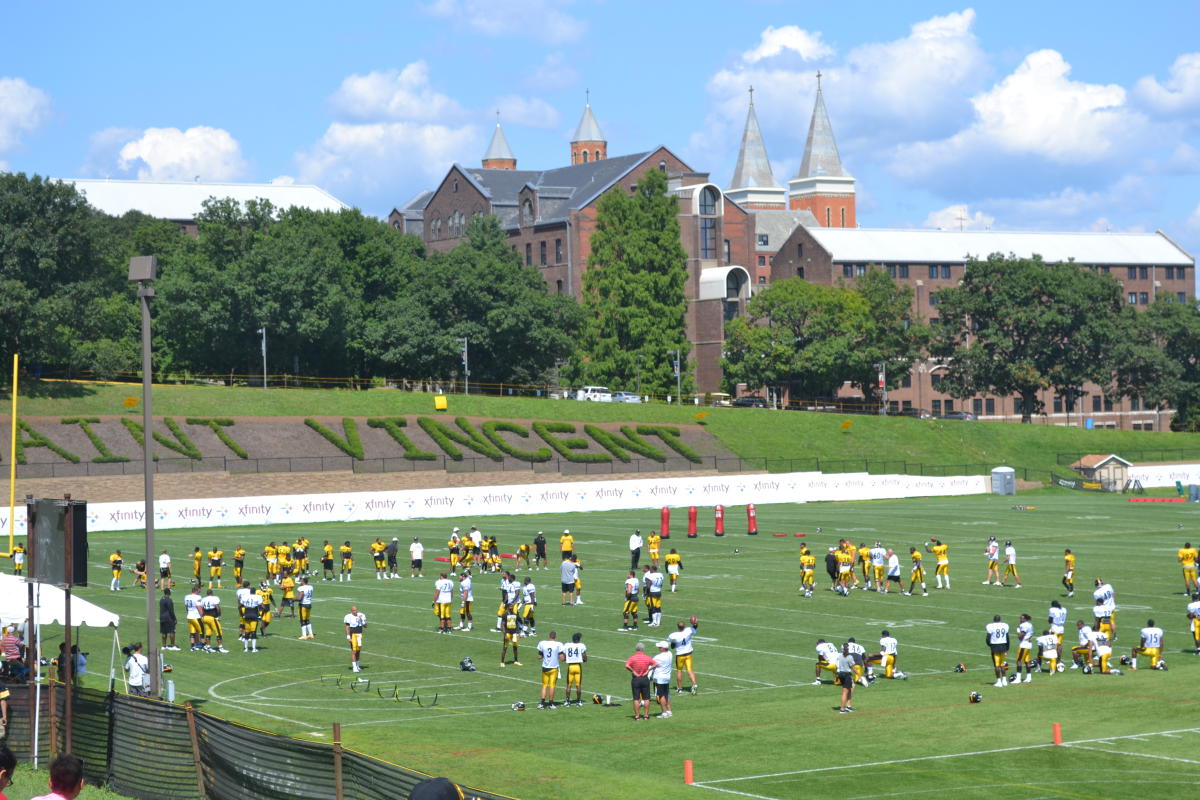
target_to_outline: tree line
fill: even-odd
[[[0,172],[0,342],[28,365],[110,377],[139,367],[140,320],[134,287],[125,279],[130,256],[156,254],[161,268],[152,305],[156,370],[167,373],[256,374],[261,370],[259,328],[268,330],[268,372],[331,377],[443,379],[462,371],[460,338],[469,341],[472,382],[524,384],[547,383],[559,374],[571,385],[593,383],[663,395],[676,392],[675,351],[681,353],[683,394],[693,392],[685,327],[687,254],[681,244],[677,203],[660,172],[649,171],[632,193],[612,191],[600,200],[581,301],[549,291],[537,271],[524,266],[494,216],[471,220],[462,242],[449,253],[427,252],[420,240],[353,209],[330,213],[211,198],[196,219],[197,236],[182,234],[176,223],[132,211],[117,219],[91,208],[74,187],[35,176]],[[984,394],[1021,396],[1026,420],[1040,411],[1036,394],[1046,388],[1068,397],[1085,383],[1097,383],[1109,397],[1139,396],[1150,406],[1174,407],[1176,428],[1200,429],[1200,314],[1195,303],[1158,302],[1142,313],[1123,303],[1120,283],[1106,273],[998,254],[968,262],[961,285],[940,290],[938,325],[916,317],[911,290],[873,266],[851,287],[818,285],[796,278],[776,282],[750,299],[746,314],[727,322],[723,366],[727,391],[736,385],[785,388],[803,397],[831,396],[848,381],[869,401],[878,401],[877,373],[881,364],[895,389],[920,359],[931,359],[946,368],[940,389],[959,399]]]

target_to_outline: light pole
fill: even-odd
[[[459,337],[457,340],[461,347],[461,353],[462,363],[464,370],[464,393],[469,395],[469,378],[470,374],[469,365],[469,356],[468,339],[465,337]]]
[[[888,394],[886,382],[886,362],[878,362],[873,365],[878,372],[878,386],[881,391],[881,404],[879,412],[880,415],[887,415],[887,402]]]
[[[676,400],[676,404],[681,405],[681,349],[676,349],[667,352],[674,353],[674,360],[673,364],[677,385]]]
[[[637,392],[640,402],[641,396],[642,363],[644,358],[644,354],[639,354],[636,356],[637,360],[637,367],[638,371],[637,376]]]
[[[155,294],[153,286],[157,270],[157,259],[153,256],[140,256],[129,259],[128,280],[137,284],[141,311],[143,394],[143,443],[145,550],[145,561],[147,565],[154,563],[154,553],[153,448],[151,379],[152,373],[150,299]],[[161,667],[159,655],[158,613],[154,582],[146,580],[146,593],[147,657],[150,668],[150,696],[160,697]]]
[[[263,370],[263,387],[265,391],[268,385],[267,368],[267,341],[266,336],[267,332],[265,325],[256,331],[261,335],[261,347]]]

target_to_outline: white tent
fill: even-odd
[[[0,622],[7,624],[19,624],[27,622],[29,616],[28,583],[24,578],[0,573]],[[65,591],[53,585],[34,583],[35,625],[61,624],[65,623]],[[71,622],[73,626],[106,627],[119,627],[119,616],[73,594],[71,598]]]

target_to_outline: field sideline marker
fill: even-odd
[[[1054,745],[1040,744],[1021,746],[907,758],[855,764],[813,768],[808,769],[728,778],[721,778],[695,783],[694,785],[709,789],[753,797],[763,796],[728,790],[710,784],[762,779],[881,766],[993,754],[1046,748]],[[1190,728],[1140,733],[1120,736],[1101,737],[1064,743],[1068,747],[1077,747],[1083,750],[1082,745],[1132,739],[1140,737],[1171,734],[1200,732],[1200,728]],[[1161,759],[1185,761],[1163,756],[1146,756]],[[1111,751],[1124,755],[1145,755],[1120,751]]]

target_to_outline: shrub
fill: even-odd
[[[344,417],[342,421],[345,438],[340,437],[327,427],[312,418],[305,418],[304,423],[344,453],[358,460],[364,460],[364,452],[355,420],[349,417]]]
[[[240,458],[245,459],[249,457],[247,452],[223,429],[235,425],[234,420],[227,418],[186,418],[185,422],[190,425],[206,425],[214,432],[218,439]]]
[[[662,425],[639,425],[636,430],[640,434],[647,436],[657,436],[669,447],[692,463],[702,463],[703,457],[680,440],[680,432],[678,428]]]
[[[157,432],[152,431],[153,439],[163,446],[171,450],[194,460],[202,460],[203,456],[198,449],[182,431],[172,418],[166,416],[163,420],[166,426],[176,438],[174,442]],[[121,422],[142,449],[146,448],[143,425],[129,418],[121,418]],[[158,457],[156,454],[151,456],[156,461]]]
[[[401,429],[407,425],[405,417],[389,417],[387,418],[368,418],[367,423],[369,427],[384,429],[403,449],[403,455],[406,459],[416,461],[432,461],[437,460],[438,456],[431,452],[420,450]]]
[[[574,463],[590,463],[611,462],[612,456],[607,453],[581,452],[577,451],[586,449],[589,445],[588,440],[578,437],[561,439],[555,436],[556,433],[575,433],[575,426],[569,423],[557,422],[534,422],[532,428],[544,440],[563,458]]]
[[[127,457],[115,455],[108,449],[107,445],[91,427],[91,424],[99,423],[100,419],[96,417],[78,417],[74,418],[63,418],[59,421],[65,425],[79,425],[99,454],[99,455],[91,460],[95,463],[113,463],[130,461]]]
[[[27,435],[28,439],[22,439],[19,435],[15,444],[17,464],[26,464],[25,449],[33,447],[45,447],[64,459],[72,463],[79,463],[81,458],[62,447],[34,429],[27,422],[18,419],[17,424],[19,429]]]
[[[454,420],[462,432],[455,431],[443,423],[435,419],[422,416],[417,419],[419,425],[452,460],[459,461],[463,460],[463,455],[454,442],[495,461],[503,461],[504,454],[483,437],[465,417],[458,417]]]
[[[522,461],[533,463],[547,462],[553,458],[553,452],[547,448],[542,448],[532,451],[522,450],[515,447],[499,435],[499,431],[514,433],[523,438],[529,438],[529,430],[518,423],[500,420],[492,420],[482,424],[481,429],[484,436],[506,454]]]
[[[627,463],[631,461],[628,451],[633,451],[644,457],[661,463],[666,461],[666,456],[659,450],[649,444],[628,426],[621,426],[620,431],[624,435],[620,437],[611,432],[591,424],[584,425],[584,431],[603,447],[623,462]]]

